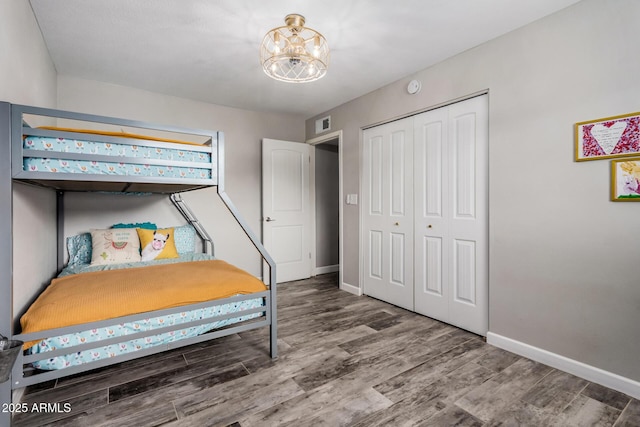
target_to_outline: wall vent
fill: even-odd
[[[328,131],[331,129],[331,118],[332,117],[329,116],[316,120],[315,125],[315,133],[317,134]]]

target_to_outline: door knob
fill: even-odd
[[[428,228],[432,228],[432,225],[430,224],[426,227]]]
[[[395,222],[395,226],[399,226],[399,222]]]
[[[276,220],[269,217],[267,217],[266,216],[265,221],[270,222],[274,221]]]

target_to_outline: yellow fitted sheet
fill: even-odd
[[[130,138],[154,141],[175,143],[191,145],[202,146],[202,145],[195,142],[166,138],[138,134],[121,131],[120,132],[114,131],[107,131],[86,129],[82,129],[47,126],[43,126],[39,129],[44,129],[61,131],[82,133],[89,134],[120,137],[123,138]]]

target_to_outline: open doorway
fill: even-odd
[[[306,142],[313,145],[311,160],[310,189],[312,224],[311,238],[312,242],[311,252],[312,270],[313,275],[332,273],[338,273],[338,283],[342,285],[342,273],[340,267],[342,263],[342,155],[341,145],[342,132],[338,131]]]
[[[339,271],[339,206],[340,202],[339,195],[339,160],[337,139],[315,145],[315,202],[316,228],[315,232],[316,238],[316,264],[314,275]]]

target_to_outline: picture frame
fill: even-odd
[[[629,202],[631,201],[640,202],[640,157],[635,157],[616,160],[612,160],[611,165],[611,200],[616,202],[620,201]]]
[[[575,146],[575,161],[595,160],[620,157],[640,155],[640,112],[632,113],[576,123],[574,128]]]

